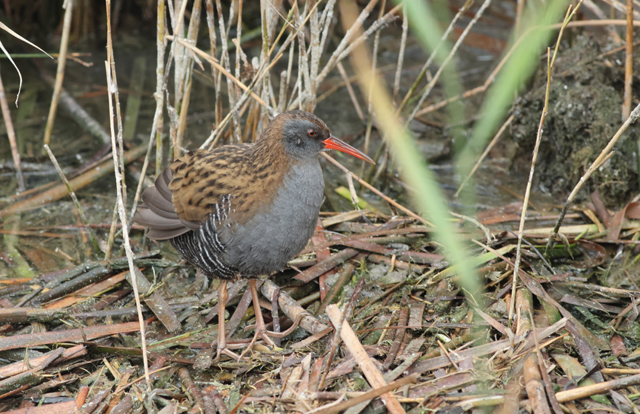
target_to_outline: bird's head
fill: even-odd
[[[290,111],[278,115],[272,122],[276,127],[280,127],[284,148],[292,157],[300,159],[316,157],[320,152],[331,149],[341,151],[371,163],[374,163],[367,155],[332,135],[330,130],[323,121],[314,115],[304,111]]]

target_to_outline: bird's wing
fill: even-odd
[[[170,167],[173,173],[173,178],[169,185],[169,189],[172,193],[172,200],[175,211],[179,218],[186,221],[200,223],[205,221],[209,214],[223,215],[219,209],[228,204],[230,197],[235,197],[243,186],[241,184],[252,162],[251,155],[252,144],[239,144],[237,145],[228,145],[217,148],[213,151],[200,150],[192,152],[173,163]]]
[[[269,205],[286,173],[284,153],[280,148],[274,147],[272,151],[266,151],[257,158],[253,144],[238,144],[219,147],[212,151],[199,150],[191,152],[172,163],[157,179],[154,187],[147,188],[143,194],[144,204],[136,215],[135,221],[150,228],[148,236],[153,239],[169,239],[199,228],[208,219],[212,218],[220,231],[224,231],[233,225],[245,223],[256,214],[262,206]],[[284,168],[274,168],[274,164]]]
[[[212,151],[198,150],[187,154],[174,162],[156,179],[155,186],[149,187],[144,191],[142,197],[143,203],[134,217],[134,221],[149,228],[148,238],[158,240],[171,239],[192,230],[198,230],[209,214],[220,210],[222,206],[228,207],[230,195],[233,191],[239,175],[244,175],[242,166],[247,164],[248,153],[252,146],[248,144],[222,146]],[[236,168],[233,174],[228,169],[227,164],[233,164]]]

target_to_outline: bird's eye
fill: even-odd
[[[316,135],[316,131],[312,129],[308,130],[308,136],[310,137],[314,137]]]

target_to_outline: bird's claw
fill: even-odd
[[[226,348],[218,348],[216,352],[216,356],[214,360],[212,361],[217,362],[219,362],[221,358],[222,354],[223,354],[229,357],[237,362],[241,362],[242,356],[235,353],[229,349],[225,347]]]

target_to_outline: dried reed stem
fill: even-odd
[[[345,83],[346,88],[358,116],[360,120],[364,122],[364,115],[361,108],[353,89],[349,78],[341,62],[338,62],[337,65],[338,70]],[[370,112],[370,107],[369,110]]]
[[[64,184],[75,205],[77,211],[81,219],[84,228],[90,235],[95,252],[100,252],[99,244],[95,234],[91,228],[88,224],[88,220],[80,203],[71,185],[64,174],[58,163],[56,158],[52,152],[47,144],[44,144],[44,147],[50,159]]]
[[[544,104],[541,115],[535,143],[533,151],[530,172],[525,192],[519,226],[518,233],[518,239],[512,286],[512,295],[509,308],[508,321],[511,322],[515,305],[516,293],[521,256],[521,249],[526,217],[536,164],[545,121],[548,109],[551,85],[551,80],[557,54],[566,24],[571,20],[582,3],[582,0],[580,0],[574,9],[570,4],[563,21],[563,25],[559,31],[553,55],[549,49],[547,51],[547,79]]]
[[[241,61],[243,57],[246,59],[241,47],[242,23],[243,0],[238,0],[238,15],[236,27],[236,41],[235,39],[236,50],[235,73],[235,77],[239,79],[241,78],[240,65]],[[236,94],[237,96],[237,89]]]
[[[319,25],[323,27],[322,34],[322,38],[320,44],[320,50],[323,51],[325,50],[326,40],[330,31],[329,29],[332,22],[336,0],[329,0],[326,5],[323,11],[320,21]]]
[[[427,85],[423,93],[411,114],[406,121],[406,125],[408,125],[410,121],[414,119],[425,100],[428,96],[450,61],[453,57],[471,29],[491,3],[491,0],[485,0],[472,19],[459,37],[448,55],[440,65],[439,69]]]
[[[373,81],[368,87],[366,95],[367,105],[367,112],[368,116],[366,128],[363,152],[367,155],[369,151],[370,140],[373,123],[374,114],[372,110],[372,99]],[[372,66],[371,71],[375,73],[377,65],[377,57],[380,35],[380,31],[376,31],[374,39],[372,55]],[[383,0],[380,8],[378,20],[382,18],[386,3],[386,0]],[[364,171],[366,164],[363,160],[361,164],[361,175],[364,175]],[[361,85],[361,91],[365,86],[366,85]],[[376,167],[372,166],[371,172]]]
[[[116,142],[115,121],[114,117],[118,119],[118,123],[121,127],[121,118],[120,113],[114,111],[114,99],[117,104],[117,87],[111,74],[115,74],[115,63],[113,60],[113,54],[111,34],[111,21],[110,17],[111,4],[111,0],[106,1],[108,35],[107,42],[107,55],[108,59],[105,64],[107,78],[108,96],[112,150],[117,193],[117,207],[119,216],[123,230],[128,228],[125,203],[124,168],[124,157],[120,158],[118,147]],[[123,242],[131,276],[131,283],[134,293],[140,328],[142,353],[145,376],[148,386],[151,386],[149,375],[148,360],[146,347],[145,326],[135,274],[137,269],[133,261],[133,253],[130,244],[128,231],[122,231]],[[120,126],[118,138],[120,139],[120,150],[123,146],[122,137],[122,130]]]
[[[233,130],[234,142],[240,142],[240,116],[236,104],[236,91],[234,85],[228,80],[231,78],[235,79],[235,84],[242,83],[236,78],[231,76],[228,49],[228,33],[226,29],[220,0],[216,0],[216,9],[218,14],[219,28],[222,48],[220,60],[221,68],[216,68],[226,76],[227,76],[227,84],[229,104],[231,109],[230,110],[233,120]],[[232,1],[229,12],[229,27],[233,19],[234,10],[234,6]]]
[[[16,167],[16,173],[18,181],[18,186],[20,193],[26,190],[23,173],[22,172],[21,160],[17,145],[16,137],[8,105],[2,80],[0,76],[0,106],[5,123],[13,160]]]
[[[309,64],[309,74],[310,80],[314,80],[317,76],[322,52],[321,45],[321,36],[322,36],[320,23],[317,8],[313,7],[311,12],[309,21],[310,25],[310,50],[311,60]],[[316,98],[317,100],[316,91],[318,85],[314,82],[310,82],[309,89],[309,97],[308,106],[312,112],[316,105]],[[314,6],[317,1],[313,0],[310,4]]]
[[[109,89],[110,96],[113,95],[117,126],[117,137],[118,147],[113,147],[112,151],[118,151],[118,159],[121,163],[113,165],[116,172],[119,168],[123,178],[122,177],[123,194],[122,192],[124,206],[127,202],[127,190],[125,178],[124,150],[123,135],[123,127],[116,73],[115,62],[113,51],[113,45],[111,33],[110,4],[110,0],[107,0],[108,9],[107,12],[107,62],[109,62],[111,72],[110,81],[111,83],[107,85]]]
[[[184,76],[181,80],[181,99],[180,104],[175,106],[179,109],[179,118],[174,149],[178,151],[182,148],[182,144],[187,122],[186,122],[190,100],[194,61],[192,55],[183,49],[183,54]],[[188,32],[186,40],[190,43],[196,44],[199,29],[202,0],[195,0],[193,4]],[[179,152],[173,154],[177,158],[180,154]]]
[[[413,94],[422,80],[428,69],[437,55],[438,52],[443,45],[458,21],[464,14],[472,3],[466,2],[458,11],[443,34],[438,44],[430,55],[426,62],[421,69],[415,81],[403,99],[399,106],[398,112],[401,112],[405,108]]]
[[[286,106],[287,92],[288,87],[287,76],[287,71],[282,71],[280,77],[280,84],[278,98],[278,104],[276,109],[279,113],[283,112]]]
[[[66,10],[64,16],[62,33],[60,50],[58,60],[55,85],[48,117],[45,129],[44,144],[49,145],[55,120],[55,118],[59,99],[64,77],[70,30],[73,13],[73,0],[65,0],[63,6]]]
[[[163,120],[164,94],[166,87],[164,80],[164,57],[166,45],[165,33],[166,27],[166,9],[164,0],[158,0],[157,7],[157,19],[156,42],[157,51],[156,82],[156,90],[154,94],[156,105],[149,145],[151,145],[155,137],[156,147],[156,153],[155,174],[157,178],[162,171],[163,159],[163,142],[162,138]],[[143,169],[141,176],[145,177],[146,169]]]
[[[622,111],[622,120],[627,119],[631,111],[632,97],[633,67],[633,0],[626,0],[627,9],[626,18],[627,16],[626,37],[625,62],[625,72],[624,91]]]
[[[114,163],[114,169],[117,188],[117,209],[123,228],[127,228],[127,220],[123,195],[124,187],[122,184],[124,178],[119,168],[120,162],[117,149],[114,119],[113,97],[109,92],[109,103],[110,123],[112,143],[112,152]],[[148,386],[150,386],[147,352],[146,348],[145,327],[138,289],[135,277],[131,277],[134,293],[140,326],[142,353],[145,376]],[[123,242],[131,275],[135,275],[136,268],[133,262],[133,253],[130,245],[128,232],[123,230]],[[110,91],[113,85],[110,72],[109,63],[105,61],[105,65],[107,76],[107,81]],[[107,0],[107,7],[110,8],[110,0]]]
[[[327,306],[326,312],[335,328],[341,325],[339,333],[345,345],[349,351],[354,357],[368,381],[374,389],[385,387],[387,385],[381,373],[366,352],[352,328],[349,325],[347,321],[342,322],[342,313],[336,304]],[[405,411],[391,392],[381,394],[381,398],[389,412],[394,414],[405,413]]]
[[[323,81],[330,71],[335,65],[339,59],[339,57],[349,44],[354,36],[359,33],[362,26],[365,20],[371,12],[377,3],[377,0],[372,0],[365,7],[349,29],[332,55],[329,60],[325,65],[323,69],[314,80],[316,87]]]
[[[503,124],[497,132],[492,140],[486,148],[483,153],[479,158],[469,174],[460,185],[454,196],[454,197],[458,197],[460,193],[474,174],[479,167],[481,163],[486,157],[506,129],[511,123],[515,117],[512,114]]]
[[[403,4],[403,11],[402,9],[403,16],[402,31],[400,47],[394,82],[393,95],[392,97],[394,102],[396,102],[397,96],[399,91],[400,81],[404,58],[409,24],[408,23],[407,11],[406,4]]]
[[[260,57],[261,67],[265,67],[269,60],[270,43],[273,37],[273,29],[275,29],[275,22],[274,18],[277,19],[277,15],[274,11],[274,6],[270,1],[262,0],[260,4],[261,20],[262,47]],[[269,102],[271,92],[270,73],[268,73],[262,78],[262,82],[257,84],[261,93],[261,97],[265,102]],[[261,123],[253,123],[256,128],[262,125],[265,127],[269,120],[269,113],[262,108],[261,107],[260,112]]]
[[[375,194],[382,198],[397,209],[404,212],[404,213],[428,226],[435,227],[435,226],[423,218],[388,197],[367,182],[356,175],[326,153],[321,153],[327,160],[339,168],[345,173],[351,175],[355,179],[362,185],[371,191]]]

